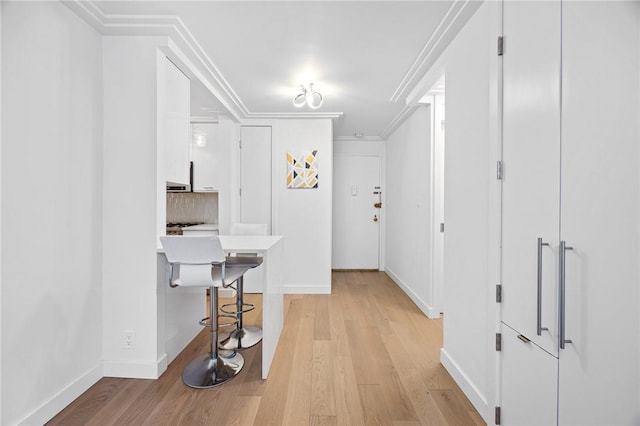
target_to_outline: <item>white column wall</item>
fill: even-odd
[[[430,202],[431,180],[431,113],[430,106],[420,106],[413,113],[387,140],[386,157],[386,219],[385,224],[386,236],[385,271],[409,296],[425,314],[431,312],[431,284],[430,280],[431,236],[431,211]]]
[[[2,317],[2,261],[1,263],[2,255],[2,210],[2,136],[2,102],[0,102],[0,322]],[[0,5],[0,99],[2,99],[2,9],[2,5]],[[2,328],[0,325],[0,383],[3,383],[2,376]],[[0,386],[0,423],[3,419],[2,410],[2,386]]]
[[[60,2],[2,2],[2,149],[1,154],[2,264],[2,411],[1,424],[43,424],[101,377],[102,337],[101,296],[102,138],[102,64],[100,35]]]
[[[446,103],[445,180],[444,300],[445,304],[444,333],[444,346],[441,352],[441,361],[486,421],[492,420],[495,361],[490,355],[495,340],[495,282],[491,282],[493,265],[500,259],[492,259],[492,246],[500,229],[495,227],[493,217],[499,217],[499,203],[496,209],[492,185],[497,184],[495,169],[497,157],[491,157],[496,145],[494,103],[497,59],[496,42],[500,29],[492,28],[499,3],[487,2],[482,5],[445,52]]]
[[[108,36],[103,38],[104,84],[104,167],[103,219],[104,241],[103,266],[103,355],[105,376],[150,378],[157,378],[166,367],[164,343],[158,341],[158,308],[157,289],[157,210],[166,208],[160,205],[164,182],[158,178],[157,115],[157,47],[168,44],[166,38]],[[124,331],[133,331],[135,335],[135,349],[124,349],[123,344]]]
[[[331,292],[332,203],[333,171],[333,140],[331,119],[304,119],[288,120],[284,119],[272,121],[272,138],[273,160],[272,174],[273,214],[273,235],[284,235],[284,272],[283,277],[285,293],[312,293],[327,294]],[[288,151],[298,155],[312,151],[318,150],[318,157],[319,184],[317,189],[288,189],[286,184],[287,166],[286,155]]]

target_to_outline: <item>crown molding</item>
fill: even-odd
[[[451,5],[411,66],[390,98],[390,102],[396,103],[406,96],[407,94],[423,76],[434,63],[452,40],[460,29],[480,6],[484,0],[454,0]]]
[[[246,119],[288,119],[311,118],[324,118],[337,119],[342,118],[343,114],[342,112],[298,112],[300,113],[292,112],[277,112],[275,113],[248,113]]]
[[[383,131],[382,131],[380,136],[383,140],[387,140],[388,137],[409,117],[420,105],[404,105],[402,109]]]
[[[342,112],[269,113],[249,111],[238,95],[180,18],[174,15],[118,15],[106,14],[91,0],[63,0],[62,2],[101,34],[106,35],[151,36],[165,36],[169,38],[168,49],[179,58],[182,63],[189,68],[190,73],[201,81],[206,88],[211,91],[229,112],[232,117],[237,121],[252,119],[309,118],[328,118],[333,119],[342,117]]]
[[[379,136],[365,136],[361,137],[349,136],[338,136],[333,138],[334,141],[385,141]]]

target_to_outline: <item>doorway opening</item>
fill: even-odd
[[[431,277],[430,293],[431,306],[426,315],[430,318],[439,318],[443,312],[444,302],[444,287],[445,283],[444,270],[445,217],[444,212],[445,170],[445,77],[443,73],[420,101],[421,104],[426,104],[430,106],[431,126],[430,142],[431,172],[430,210],[431,226],[431,252],[430,265]]]

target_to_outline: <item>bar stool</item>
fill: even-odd
[[[243,298],[244,294],[243,289],[243,276],[236,281],[236,302],[222,305],[220,310],[226,314],[236,315],[237,323],[237,328],[231,334],[220,341],[219,347],[223,349],[234,350],[240,350],[252,347],[262,340],[262,331],[259,327],[251,326],[244,326],[243,319],[243,314],[251,311],[255,309],[255,305],[250,303],[245,303]],[[232,225],[230,235],[243,236],[267,235],[267,224],[262,224],[236,223]],[[240,265],[249,266],[253,268],[259,266],[262,262],[262,258],[258,257],[256,253],[239,253],[234,257],[228,257],[226,262]]]
[[[215,236],[169,236],[159,237],[170,266],[170,274],[169,283],[171,287],[183,286],[188,287],[207,287],[210,291],[210,316],[199,323],[209,327],[210,335],[210,350],[208,354],[200,356],[187,365],[183,371],[182,377],[185,384],[190,387],[202,389],[218,386],[235,377],[241,370],[244,364],[244,359],[241,354],[233,351],[224,354],[218,350],[218,289],[227,284],[239,280],[250,267],[239,264],[227,267],[223,250],[219,238]]]

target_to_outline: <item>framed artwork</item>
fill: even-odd
[[[317,150],[314,150],[302,156],[297,156],[287,151],[287,188],[294,189],[305,189],[318,188],[318,171]]]

